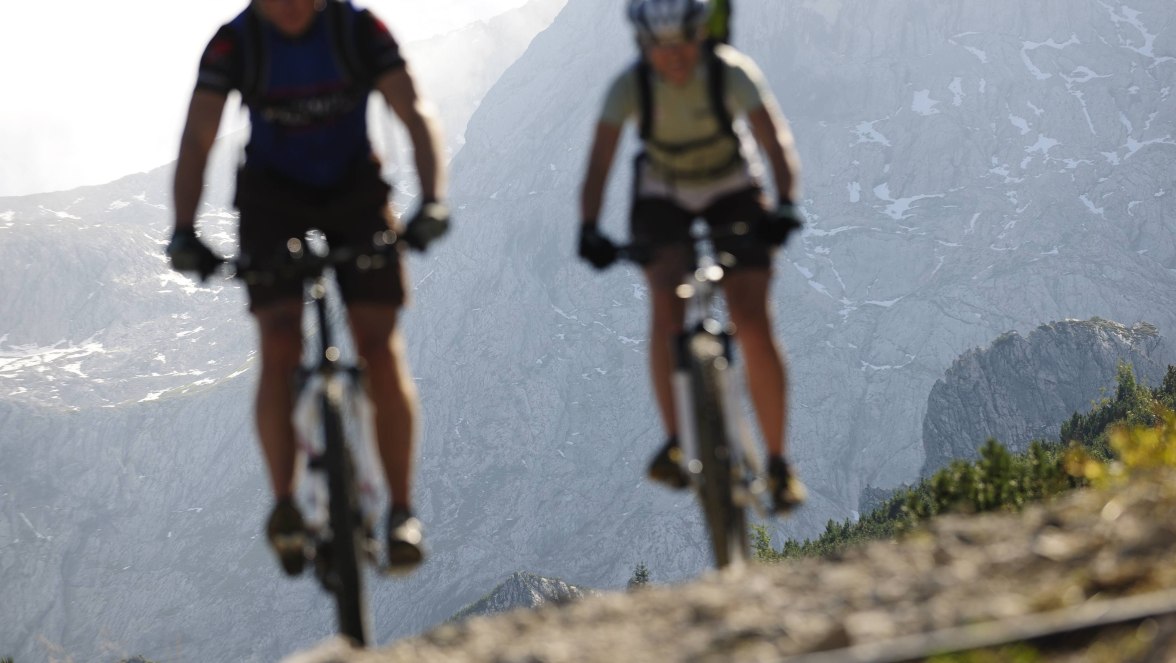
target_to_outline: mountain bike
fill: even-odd
[[[319,341],[314,358],[299,369],[295,415],[303,473],[300,502],[308,502],[306,521],[309,539],[305,553],[323,589],[335,597],[339,633],[361,646],[369,644],[370,623],[363,586],[363,570],[366,565],[378,566],[382,554],[372,526],[379,505],[376,471],[379,465],[370,444],[370,419],[359,366],[344,364],[331,324],[327,273],[339,264],[354,264],[362,270],[384,268],[394,257],[397,236],[391,231],[378,234],[370,247],[340,247],[316,253],[305,240],[290,239],[288,256],[266,265],[253,265],[246,259],[228,261],[235,278],[252,284],[294,279],[302,280],[314,313],[313,320]]]
[[[734,224],[730,227],[709,231],[692,230],[690,240],[694,246],[695,263],[675,292],[687,304],[683,330],[674,341],[676,364],[672,380],[679,439],[683,453],[683,467],[700,502],[709,536],[716,568],[740,564],[750,559],[747,526],[747,509],[753,509],[762,518],[768,513],[762,499],[767,490],[736,386],[742,382],[735,369],[732,325],[724,321],[720,310],[722,282],[727,269],[716,256],[712,241],[721,238],[754,241],[748,224]],[[633,243],[620,249],[620,257],[639,264],[647,263],[653,247]]]

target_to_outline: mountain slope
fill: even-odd
[[[1166,2],[1135,3],[1132,9],[1095,2],[984,5],[911,1],[895,5],[829,1],[741,5],[735,41],[760,61],[795,128],[804,165],[810,228],[780,259],[775,294],[780,335],[792,352],[794,451],[815,503],[784,528],[790,533],[813,533],[830,517],[847,517],[863,485],[889,486],[914,477],[923,465],[921,425],[928,392],[957,355],[1010,329],[1027,332],[1046,320],[1100,316],[1128,323],[1148,318],[1162,331],[1172,326],[1174,245],[1161,229],[1173,206],[1165,176],[1174,160],[1175,117],[1158,112],[1176,80],[1173,8]],[[533,459],[551,451],[541,442],[592,432],[598,467],[639,459],[626,452],[637,444],[648,453],[659,439],[645,384],[646,295],[640,274],[628,267],[597,275],[572,259],[576,196],[590,132],[609,76],[633,57],[621,16],[588,2],[573,2],[490,93],[470,125],[466,147],[454,162],[455,196],[464,202],[458,233],[441,249],[427,285],[435,293],[471,293],[466,302],[429,303],[428,334],[450,355],[471,356],[450,406],[479,401],[488,381],[531,430],[515,445]],[[622,234],[628,184],[624,158],[619,157],[604,219],[607,230]],[[677,554],[645,548],[637,554],[679,565]],[[614,519],[625,527],[623,540],[641,541],[640,525]],[[584,34],[605,35],[601,44],[582,39]]]
[[[779,258],[775,297],[779,330],[792,355],[794,452],[813,502],[776,530],[777,537],[813,535],[830,519],[848,517],[863,485],[889,486],[915,477],[924,460],[920,429],[929,390],[958,355],[1011,329],[1026,333],[1046,320],[1099,316],[1131,324],[1145,318],[1166,333],[1176,321],[1176,248],[1165,224],[1172,216],[1173,115],[1164,112],[1176,75],[1173,5],[1165,0],[1116,5],[1088,0],[1017,2],[811,0],[740,5],[735,39],[762,64],[795,128],[804,164],[810,228]],[[38,634],[88,658],[106,641],[140,652],[224,660],[269,660],[330,630],[330,606],[309,581],[285,583],[256,539],[268,500],[248,421],[252,340],[235,287],[192,288],[174,280],[158,256],[168,223],[167,169],[77,191],[0,201],[0,281],[11,296],[0,299],[1,456],[22,461],[0,465],[0,568],[36,598],[0,608],[0,635],[24,657],[43,651]],[[572,0],[480,102],[453,163],[454,232],[437,250],[411,260],[414,303],[403,318],[424,411],[416,504],[428,527],[432,559],[415,577],[372,585],[378,638],[385,641],[439,623],[519,567],[600,587],[621,586],[638,559],[668,582],[696,575],[710,563],[691,497],[656,489],[643,480],[644,463],[661,438],[646,383],[646,293],[638,271],[624,266],[599,275],[573,260],[575,199],[595,115],[610,74],[630,61],[633,50],[619,11],[591,0]],[[202,222],[221,248],[230,245],[226,181],[211,184]],[[620,233],[628,181],[622,167],[611,185],[605,227]],[[181,524],[194,533],[182,546],[166,543]],[[138,475],[160,477],[140,493]]]
[[[524,572],[516,572],[493,589],[485,596],[460,610],[450,620],[457,621],[478,616],[484,616],[508,612],[518,609],[533,609],[547,605],[558,605],[596,594],[596,592],[569,584],[561,580],[547,578]]]

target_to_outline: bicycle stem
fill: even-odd
[[[335,345],[332,331],[329,323],[326,299],[327,286],[325,276],[319,275],[309,289],[314,305],[320,339],[319,366],[327,373],[334,373],[340,356],[339,350]]]

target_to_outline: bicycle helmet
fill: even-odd
[[[635,29],[639,41],[645,44],[677,40],[693,40],[706,25],[712,9],[711,0],[631,0],[628,11],[629,19]]]

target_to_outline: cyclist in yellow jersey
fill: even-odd
[[[674,291],[692,260],[688,229],[697,216],[716,228],[743,221],[755,225],[760,242],[721,236],[715,240],[716,251],[733,259],[724,287],[728,309],[745,359],[749,388],[767,448],[770,487],[775,511],[785,512],[804,502],[805,490],[786,458],[787,377],[784,353],[773,337],[769,301],[772,255],[803,222],[797,206],[799,165],[790,131],[758,67],[750,58],[707,34],[712,0],[631,0],[628,12],[641,48],[641,59],[613,80],[596,131],[581,197],[580,256],[600,269],[615,261],[618,248],[596,227],[604,191],[623,126],[632,119],[638,122],[644,149],[635,162],[634,198],[630,216],[632,241],[656,247],[644,269],[651,293],[651,375],[657,404],[668,438],[649,466],[650,478],[678,488],[687,485],[681,468],[671,381],[673,361],[671,340],[683,329],[684,304]],[[778,198],[775,208],[769,208],[761,183],[761,168],[751,140],[733,122],[743,116],[770,165]]]

